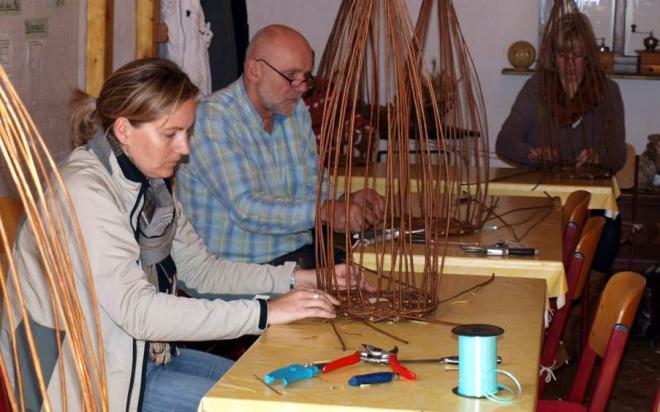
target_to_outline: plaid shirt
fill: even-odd
[[[316,192],[318,160],[316,138],[312,131],[309,112],[301,100],[290,117],[277,116],[271,134],[263,129],[263,122],[249,98],[241,77],[226,88],[200,100],[197,110],[194,133],[190,141],[190,158],[188,164],[183,164],[177,174],[177,195],[187,216],[212,253],[231,260],[264,263],[312,242],[311,231],[315,221]]]

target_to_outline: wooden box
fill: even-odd
[[[640,54],[639,73],[645,75],[660,75],[660,51],[640,51],[639,54]]]

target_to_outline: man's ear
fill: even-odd
[[[259,78],[260,70],[258,66],[258,62],[253,59],[249,58],[245,60],[244,67],[244,72],[248,79],[248,80],[253,81],[257,80]]]
[[[114,135],[121,144],[124,145],[128,144],[128,142],[133,127],[128,119],[124,117],[118,117],[113,124],[113,129]]]

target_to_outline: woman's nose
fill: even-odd
[[[187,155],[190,153],[190,149],[189,138],[188,133],[182,133],[178,140],[176,148],[180,155]]]

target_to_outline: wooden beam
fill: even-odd
[[[158,57],[158,50],[156,40],[156,36],[160,18],[160,1],[156,0],[136,0],[136,58],[154,57]]]
[[[112,70],[112,54],[113,44],[112,39],[113,17],[114,0],[88,0],[87,5],[87,30],[86,59],[86,84],[85,88],[87,93],[93,96],[98,96],[104,80]]]

